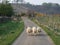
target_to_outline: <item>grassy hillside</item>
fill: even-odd
[[[23,21],[17,22],[16,22],[12,21],[14,22],[10,21],[9,22],[2,24],[0,24],[0,45],[9,45],[16,39],[18,35],[20,35],[24,28],[24,24]]]
[[[60,16],[58,15],[48,15],[44,16],[41,16],[36,18],[41,24],[46,25],[51,28],[55,31],[60,32]]]
[[[60,24],[60,23],[57,23],[60,22],[60,19],[59,16],[52,16],[52,17],[49,16],[49,17],[46,16],[46,17],[43,16],[43,17],[40,16],[39,19],[35,18],[33,20],[34,22],[44,29],[44,31],[46,31],[48,35],[50,36],[56,45],[60,45],[60,28],[59,27],[60,27],[60,25],[59,24]],[[53,23],[55,22],[56,24]],[[47,25],[47,26],[44,25]],[[58,25],[59,25],[59,26]],[[47,27],[48,26],[48,27]],[[56,27],[55,26],[56,26]],[[52,30],[51,30],[52,29]],[[59,34],[58,34],[59,33]]]

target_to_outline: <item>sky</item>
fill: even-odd
[[[51,3],[59,3],[60,5],[60,0],[25,0],[26,2],[30,2],[31,4],[40,5],[45,2],[49,3],[53,2]]]
[[[45,2],[50,3],[59,3],[60,5],[60,0],[25,0],[23,1],[28,2],[35,5],[40,5]],[[9,0],[11,1],[13,0]],[[0,1],[1,1],[2,0],[0,0]]]

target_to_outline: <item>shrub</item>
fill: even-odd
[[[4,16],[11,17],[14,13],[13,14],[13,9],[11,5],[12,4],[0,4],[0,16]]]

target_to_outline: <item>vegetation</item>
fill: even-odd
[[[43,16],[37,16],[36,18],[40,23],[45,25],[51,28],[55,31],[60,32],[60,22],[59,24],[60,20],[60,15],[47,15]]]
[[[25,13],[21,13],[21,16],[25,16],[26,14]]]
[[[11,20],[11,18],[14,14],[13,7],[12,9],[11,3],[10,5],[7,1],[6,4],[2,3],[1,5],[0,3],[0,23],[4,23]]]
[[[6,16],[10,17],[14,14],[12,6],[9,4],[0,4],[0,16]]]
[[[0,24],[0,45],[10,45],[17,37],[18,36],[20,35],[24,28],[24,24],[23,21],[16,22],[12,21],[9,21],[9,22],[2,24]]]
[[[60,28],[59,27],[60,27],[60,25],[58,26],[58,22],[60,22],[59,18],[60,19],[58,15],[53,16],[53,15],[50,16],[49,14],[48,16],[40,16],[41,17],[35,18],[33,20],[34,22],[44,29],[44,31],[46,31],[48,35],[50,36],[56,45],[60,45]],[[56,25],[54,24],[55,21]],[[44,26],[44,25],[47,25],[47,26]],[[49,26],[48,28],[47,26]],[[51,30],[51,28],[53,29]],[[54,28],[56,28],[56,30]],[[52,26],[49,25],[52,25]],[[55,26],[57,26],[55,27]],[[56,31],[56,30],[58,30]],[[52,17],[51,16],[52,16]],[[60,24],[60,23],[59,24]],[[53,27],[52,27],[53,26]],[[57,27],[57,28],[56,27]],[[59,34],[58,34],[59,33]]]
[[[11,5],[7,3],[5,4],[0,4],[0,22],[5,21],[7,22],[0,23],[0,45],[11,45],[11,44],[22,32],[24,28],[24,24],[22,20],[20,15],[14,15],[13,9]],[[9,20],[10,17],[11,20]],[[9,21],[6,21],[7,20]]]
[[[49,15],[54,14],[60,14],[60,5],[57,3],[44,3],[41,5],[33,5],[28,3],[26,4],[22,4],[22,6],[27,7],[32,10],[35,11],[40,12],[46,14],[51,14]]]

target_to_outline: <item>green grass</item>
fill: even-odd
[[[55,16],[53,15],[49,15],[45,16],[41,16],[34,19],[36,19],[41,23],[48,26],[49,27],[53,29],[56,29],[58,33],[59,31],[60,33],[60,16],[56,15]]]
[[[2,24],[0,24],[0,45],[11,45],[11,44],[21,33],[24,29],[24,25],[23,21],[19,22],[15,22],[9,21],[9,22]]]
[[[45,30],[50,37],[51,37],[55,44],[56,45],[60,45],[60,35],[55,34],[54,31],[51,30],[43,25],[41,25],[38,21],[37,23],[35,19],[33,19],[33,23],[34,22],[44,29],[44,32]]]

